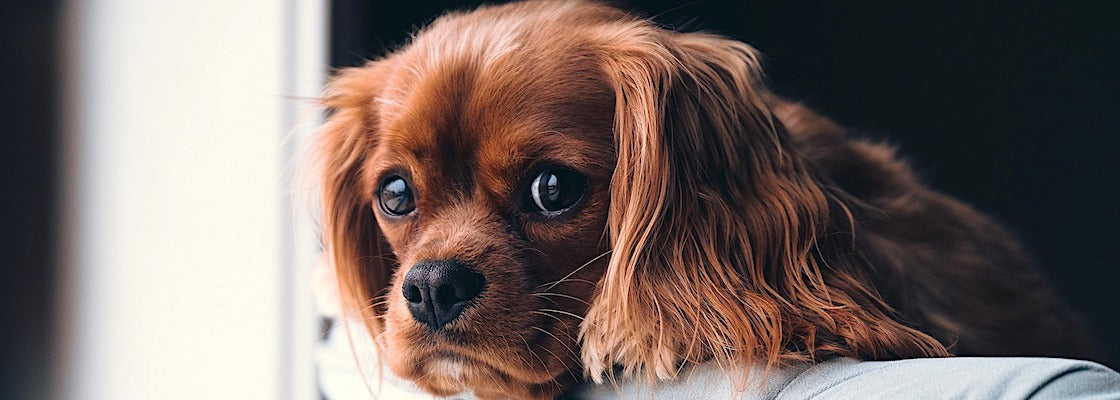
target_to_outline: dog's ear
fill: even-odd
[[[316,154],[322,185],[322,232],[325,251],[337,274],[344,316],[360,318],[374,335],[381,331],[380,308],[376,301],[382,290],[388,285],[395,262],[392,252],[381,237],[372,206],[372,194],[363,180],[363,168],[375,143],[377,127],[377,107],[374,100],[383,85],[383,66],[376,62],[371,62],[362,67],[343,69],[332,79],[321,102],[332,112],[318,134]]]
[[[606,48],[603,67],[616,92],[615,131],[618,158],[611,184],[609,223],[613,254],[581,330],[585,368],[593,380],[621,365],[624,374],[669,380],[684,362],[716,361],[724,365],[760,361],[771,367],[784,360],[805,359],[833,354],[870,358],[944,354],[944,348],[932,338],[895,321],[854,259],[849,209],[815,175],[809,162],[790,144],[791,139],[767,104],[776,100],[762,85],[758,54],[747,44],[703,33],[676,33],[650,27],[628,32]],[[830,242],[844,245],[823,245],[820,239],[833,236]]]

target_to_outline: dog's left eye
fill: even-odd
[[[542,171],[531,183],[529,189],[529,194],[532,201],[532,207],[539,213],[546,216],[556,216],[566,211],[582,198],[586,190],[587,182],[586,177],[570,170],[556,169]]]
[[[379,192],[379,200],[382,208],[387,214],[395,216],[403,216],[412,212],[415,208],[415,199],[412,190],[407,182],[404,178],[397,176],[393,176],[382,182]]]

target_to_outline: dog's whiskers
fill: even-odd
[[[579,360],[579,355],[575,351],[562,340],[547,330],[536,326],[531,326],[529,327],[547,335],[551,337],[555,340],[562,346],[572,355],[574,359]]]
[[[524,336],[517,332],[517,335],[522,341],[525,344],[527,352],[535,357],[540,363],[542,369],[547,369],[546,363],[537,355],[535,351],[533,351],[532,347],[527,341]]]
[[[583,322],[584,318],[571,312],[555,309],[540,308],[535,311],[549,313],[547,312],[557,313],[575,318]]]
[[[535,310],[529,312],[531,313],[546,316],[554,319],[561,323],[566,327],[567,327],[567,322],[563,321],[560,317],[546,312]]]
[[[578,340],[574,337],[570,331],[571,325],[559,317],[555,315],[546,312],[533,310],[531,313],[546,316],[550,318],[554,319],[560,323],[564,328],[562,331],[568,339],[570,339],[572,343],[578,342]]]
[[[578,381],[580,379],[571,370],[571,369],[567,367],[568,363],[566,363],[564,359],[546,347],[542,345],[540,349],[545,351],[551,355],[560,362],[560,364],[565,366],[565,370],[575,379]],[[555,336],[537,327],[533,326],[531,327],[551,336],[555,339]],[[560,342],[567,349],[574,354],[569,347]],[[579,360],[578,354],[576,357],[575,355],[575,360]],[[559,338],[555,340],[559,342]]]
[[[544,289],[545,293],[549,291],[557,285],[561,283],[569,281],[572,276],[580,271],[584,268],[593,263],[599,260],[605,256],[611,253],[611,250],[607,250],[607,251],[597,256],[586,262],[582,265],[572,271],[562,278],[554,282],[546,283],[537,287],[539,288],[547,285],[548,287]],[[589,281],[583,280],[594,285],[596,284]],[[570,281],[575,281],[574,279]]]
[[[599,283],[583,279],[569,278],[571,279],[565,279],[551,282],[543,284],[537,287],[538,289],[541,286],[552,284],[556,284],[556,285],[564,283],[583,283],[595,286]]]
[[[556,304],[556,302],[547,296],[553,296],[565,298],[577,301],[590,307],[590,303],[584,300],[577,297],[561,293],[545,292],[539,292],[537,293],[531,293],[532,296],[543,298],[548,300]]]

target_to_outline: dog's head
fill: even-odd
[[[779,362],[782,358],[817,357],[826,354],[931,354],[941,347],[930,339],[895,322],[858,270],[839,259],[825,272],[820,263],[825,254],[845,252],[831,244],[850,240],[843,208],[792,146],[781,122],[772,115],[769,95],[760,85],[758,57],[748,45],[708,34],[672,32],[608,7],[592,3],[542,1],[483,8],[469,13],[446,15],[419,32],[409,45],[363,67],[343,70],[332,81],[324,103],[334,110],[319,139],[324,195],[324,235],[349,311],[367,323],[392,371],[433,393],[447,395],[465,390],[514,397],[550,397],[584,372],[595,380],[619,365],[624,372],[670,378],[681,363],[709,360]]]

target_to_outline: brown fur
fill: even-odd
[[[623,375],[670,380],[686,362],[763,363],[768,366],[841,356],[878,360],[958,354],[1092,356],[1081,322],[1055,297],[1011,234],[968,206],[924,187],[890,147],[846,137],[846,130],[803,107],[776,97],[762,85],[756,51],[742,43],[707,34],[672,32],[603,5],[574,1],[500,5],[444,16],[417,34],[411,44],[363,67],[340,71],[323,100],[333,111],[318,141],[323,183],[325,244],[335,264],[348,312],[364,319],[391,370],[437,396],[472,389],[481,398],[552,398],[583,376],[599,381],[619,366]],[[458,259],[479,269],[489,282],[478,301],[437,335],[410,317],[400,293],[403,276],[416,261]],[[543,219],[522,208],[530,174],[547,165],[562,165],[588,176],[589,192],[577,208],[556,219]],[[390,219],[378,211],[375,190],[387,173],[410,176],[417,194],[417,214]]]

